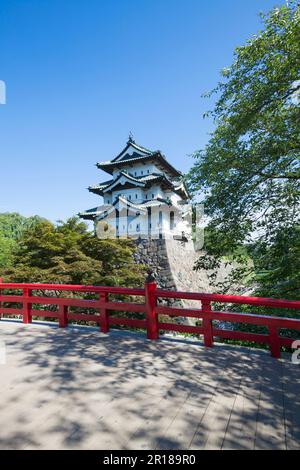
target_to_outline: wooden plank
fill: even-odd
[[[264,366],[264,371],[259,402],[259,407],[257,421],[257,426],[255,440],[255,450],[286,450],[285,433],[284,410],[283,384],[282,377],[282,361],[274,361],[271,368],[267,367],[268,363],[267,357]]]
[[[139,450],[144,450],[155,449],[158,441],[165,433],[169,426],[173,421],[178,411],[186,400],[186,395],[179,398],[164,398],[157,402],[153,409],[150,417],[143,422],[143,426],[137,429],[137,431],[130,437],[130,441],[128,443],[130,449]]]
[[[291,356],[283,362],[283,381],[284,403],[285,433],[286,431],[286,444],[287,450],[300,450],[300,365],[294,364],[291,361]]]
[[[228,424],[231,414],[241,382],[243,371],[242,364],[234,368],[229,363],[227,370],[225,370],[218,384],[216,391],[209,404],[194,436],[190,445],[190,450],[220,450],[222,447]]]
[[[208,405],[211,401],[222,375],[222,373],[216,375],[213,377],[203,376],[198,384],[191,384],[190,388],[190,392],[186,400],[179,409],[173,421],[171,421],[165,430],[164,435],[157,440],[156,449],[166,450],[179,449],[183,450],[188,449],[199,426],[200,425]]]
[[[241,366],[244,368],[244,374],[242,378],[241,385],[232,409],[222,445],[222,449],[227,450],[253,450],[255,445],[255,440],[261,388],[261,383],[263,379],[264,370],[261,366],[261,359],[257,357],[249,355],[249,359]]]

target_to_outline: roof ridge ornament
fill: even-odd
[[[128,142],[126,143],[135,143],[135,140],[134,140],[132,132],[130,130],[128,138]]]

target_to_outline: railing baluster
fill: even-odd
[[[213,332],[212,321],[210,318],[204,317],[203,319],[204,339],[204,345],[207,347],[213,347]],[[204,300],[203,302],[202,300],[202,311],[209,314],[211,311],[211,305],[209,301]]]
[[[101,307],[100,310],[100,331],[103,333],[108,333],[109,329],[109,320],[108,309],[107,311],[106,307]],[[107,303],[108,299],[108,293],[106,292],[100,292],[99,297],[100,302],[103,303]]]
[[[280,344],[279,334],[278,327],[274,326],[275,325],[270,325],[268,328],[269,332],[270,342],[270,348],[272,357],[276,358],[280,358],[281,357]]]
[[[155,293],[157,286],[156,282],[145,282],[145,292],[146,314],[147,338],[151,340],[156,340],[159,336],[158,317],[156,311],[157,297],[156,299]]]
[[[64,305],[59,305],[59,326],[60,328],[64,328],[68,326],[68,306]]]
[[[23,323],[25,323],[27,324],[32,322],[32,317],[31,312],[32,308],[32,304],[30,301],[31,291],[32,290],[26,287],[24,288],[23,289]]]

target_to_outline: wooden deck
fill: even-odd
[[[269,352],[232,346],[218,345],[211,349],[194,342],[169,339],[149,342],[141,335],[114,331],[107,335],[100,334],[96,329],[83,327],[64,329],[38,324],[25,325],[3,319],[0,323],[0,341],[6,344],[6,364],[0,366],[0,449],[300,449],[300,367],[291,363],[289,354],[279,361],[270,357]]]

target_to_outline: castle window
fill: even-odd
[[[141,172],[141,175],[143,175],[143,169]]]
[[[159,218],[158,225],[161,229],[162,225],[163,217],[162,211],[159,211]]]
[[[129,195],[129,200],[131,200],[131,195]]]
[[[136,231],[139,232],[140,230],[140,226],[138,223],[136,226]]]
[[[136,193],[135,196],[136,200],[138,197],[138,195]]]
[[[172,210],[170,213],[170,230],[173,230],[175,225],[174,222],[174,213]]]
[[[152,196],[153,200],[155,196],[154,195],[153,193]]]
[[[145,196],[146,200],[148,197],[147,193]]]

